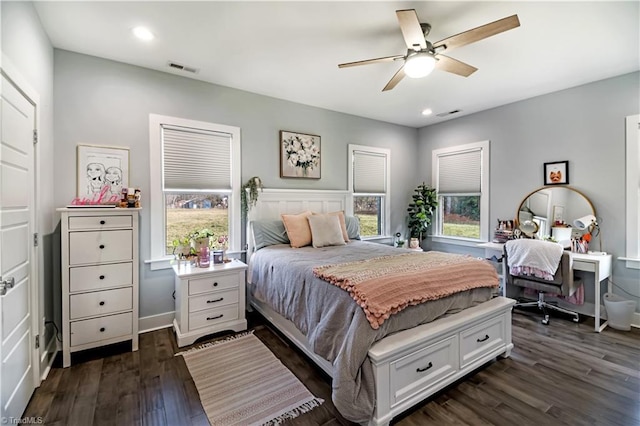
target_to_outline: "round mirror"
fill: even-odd
[[[581,235],[589,230],[575,226],[575,224],[581,224],[583,219],[597,216],[595,210],[590,200],[579,191],[567,186],[556,187],[546,186],[533,191],[525,196],[518,208],[516,215],[516,225],[526,236],[538,238],[551,237],[566,247],[570,245],[571,237]]]

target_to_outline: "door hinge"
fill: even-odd
[[[38,233],[34,233],[34,247],[38,247],[39,241],[38,237]]]
[[[34,145],[38,143],[38,131],[39,130],[35,129],[33,131],[33,143]]]
[[[40,346],[40,342],[39,335],[36,335],[35,338],[35,347],[37,350]]]

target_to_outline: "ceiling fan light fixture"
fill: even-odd
[[[413,54],[407,58],[404,67],[405,75],[411,78],[420,78],[429,75],[433,70],[435,68],[436,60],[433,55],[427,52],[420,52]]]

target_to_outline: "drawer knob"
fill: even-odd
[[[428,362],[430,363],[425,367],[423,368],[418,368],[417,367],[416,372],[424,372],[428,370],[433,367],[433,366],[432,362]]]
[[[222,298],[221,296],[220,298],[212,300],[207,300],[206,304],[207,303],[216,303],[224,300],[223,296]]]
[[[100,280],[104,280],[105,278],[105,276],[104,275],[100,275],[99,278]]]
[[[100,224],[103,225],[107,222],[104,220],[100,220]]]
[[[104,301],[100,301],[99,304],[100,306],[104,306],[105,304],[105,302]]]
[[[206,320],[213,320],[218,319],[223,317],[223,314],[218,315],[213,317],[207,317]]]
[[[214,282],[213,285],[215,287],[219,286],[218,285],[218,282]]]
[[[105,332],[106,328],[105,330],[105,327],[101,327],[99,331],[101,332]]]
[[[100,249],[104,249],[105,247],[104,243],[103,245],[102,243],[99,247]]]
[[[482,338],[478,338],[477,341],[478,342],[483,342],[489,339],[489,336],[488,335],[484,335],[486,336]]]

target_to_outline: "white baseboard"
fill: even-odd
[[[47,377],[51,369],[53,363],[55,359],[57,352],[62,349],[59,344],[55,335],[53,335],[49,342],[45,345],[47,346],[41,355],[40,360],[40,378],[43,382]]]
[[[639,312],[635,312],[633,317],[632,320],[631,326],[636,328],[640,328],[640,314]]]
[[[149,332],[163,328],[172,327],[175,316],[175,312],[171,311],[160,314],[144,317],[139,317],[139,333],[144,333]]]

